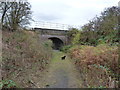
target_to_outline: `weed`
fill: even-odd
[[[17,87],[16,83],[14,81],[10,80],[2,80],[0,83],[0,88],[13,88]]]

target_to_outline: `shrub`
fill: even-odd
[[[101,44],[96,47],[90,46],[80,46],[77,48],[70,49],[70,55],[69,53],[70,57],[74,60],[74,63],[80,71],[83,76],[82,78],[83,78],[87,87],[89,86],[93,87],[91,86],[97,87],[101,86],[106,87],[117,87],[116,82],[117,84],[117,78],[119,77],[118,74],[119,70],[118,63],[118,47],[109,46],[104,44]]]
[[[68,52],[68,50],[73,46],[71,45],[66,45],[68,46],[64,46],[59,50],[64,52],[66,52],[64,53]]]

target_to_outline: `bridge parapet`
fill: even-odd
[[[41,35],[61,35],[64,36],[62,35],[66,36],[68,31],[66,30],[62,30],[50,29],[37,28],[34,28],[34,30],[36,30],[40,31]]]

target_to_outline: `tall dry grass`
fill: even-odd
[[[29,86],[28,80],[29,82],[29,76],[36,73],[37,71],[41,72],[49,65],[52,54],[52,48],[49,46],[46,47],[45,45],[41,43],[40,39],[39,34],[36,33],[31,31],[26,31],[22,30],[24,31],[9,32],[11,31],[3,31],[2,34],[3,35],[2,40],[2,73],[2,80],[12,80],[17,83],[20,87],[25,87]]]
[[[75,65],[76,65],[80,72],[81,76],[82,77],[84,82],[83,84],[87,87],[91,87],[96,88],[100,87],[101,88],[113,88],[118,87],[118,80],[119,74],[118,74],[120,70],[118,64],[118,47],[105,45],[98,45],[97,47],[87,46],[78,46],[74,48],[70,49],[69,54],[70,52],[70,57],[71,57]]]

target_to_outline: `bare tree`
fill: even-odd
[[[3,26],[3,22],[6,14],[8,10],[11,6],[10,3],[6,2],[0,2],[0,7],[1,19],[1,23]]]
[[[0,3],[1,7],[0,11],[2,12],[0,12],[2,15],[1,22],[3,26],[6,26],[13,30],[16,30],[20,27],[25,27],[28,23],[29,25],[29,20],[31,19],[31,15],[32,11],[31,13],[31,7],[30,3],[26,2],[6,2],[8,3],[4,2],[2,2]]]

